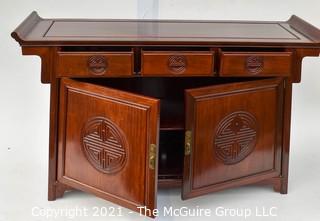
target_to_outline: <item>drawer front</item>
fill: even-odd
[[[141,74],[151,76],[204,76],[213,75],[214,61],[214,52],[179,52],[181,51],[173,52],[146,52],[145,50],[142,54],[142,63]]]
[[[220,62],[220,70],[219,72],[220,76],[289,76],[291,72],[292,60],[292,52],[262,53],[252,53],[246,52],[242,53],[232,52],[222,52]]]
[[[62,77],[97,77],[120,76],[127,76],[133,74],[133,52],[122,52],[114,53],[110,52],[104,53],[62,53],[64,52],[58,54],[57,65],[57,76]]]

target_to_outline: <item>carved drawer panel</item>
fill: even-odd
[[[247,52],[222,52],[220,62],[220,69],[219,74],[222,76],[289,76],[291,72],[292,60],[292,52],[259,52],[255,53]]]
[[[133,74],[133,52],[92,52],[88,53],[84,52],[76,53],[78,52],[59,52],[57,60],[57,76],[62,77],[97,77],[120,76],[128,76]]]
[[[207,51],[200,52],[194,51],[187,52],[177,51],[142,51],[142,66],[141,73],[142,75],[159,76],[204,76],[213,75],[214,61],[214,53]]]

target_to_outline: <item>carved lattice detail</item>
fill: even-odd
[[[183,55],[170,55],[168,59],[168,67],[170,71],[176,74],[178,74],[182,73],[186,70],[187,64],[187,60],[185,56]]]
[[[82,138],[82,148],[85,155],[89,162],[97,169],[102,172],[107,173],[112,173],[120,171],[124,167],[128,153],[128,147],[126,139],[123,133],[119,127],[110,120],[102,117],[96,117],[89,120],[84,126],[81,138]]]
[[[257,122],[254,116],[248,112],[242,111],[238,111],[230,114],[221,120],[216,130],[214,145],[216,158],[223,162],[225,164],[234,164],[239,162],[248,156],[252,152],[255,147],[258,133]]]
[[[264,61],[263,57],[257,56],[251,56],[246,59],[246,68],[248,72],[252,74],[256,74],[260,73],[263,69],[264,65]]]
[[[96,55],[94,56],[90,56],[88,59],[88,68],[92,74],[99,75],[104,74],[107,68],[108,64],[106,58],[103,56]]]

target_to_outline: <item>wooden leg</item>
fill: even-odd
[[[282,146],[283,144],[282,155],[282,159],[281,176],[281,180],[280,193],[283,194],[287,194],[288,190],[288,181],[289,161],[290,140],[290,130],[291,118],[291,114],[292,84],[291,80],[287,79],[286,78],[285,85],[284,103],[284,107],[283,132],[283,141]]]
[[[256,184],[261,185],[271,185],[273,188],[275,192],[280,192],[281,186],[281,177],[275,177],[273,178],[261,181]]]
[[[273,188],[275,192],[280,192],[281,186],[281,178],[277,178],[279,179],[275,179],[273,183]]]
[[[49,172],[48,181],[48,200],[53,201],[59,198],[63,197],[65,191],[71,189],[70,187],[61,183],[57,182],[57,152],[58,147],[57,144],[57,134],[58,130],[57,125],[58,117],[57,119],[58,113],[59,90],[59,80],[53,80],[51,84],[50,107],[50,120],[49,151],[49,167],[48,174]]]
[[[56,185],[56,198],[62,198],[65,192],[69,190],[72,190],[72,188],[68,186],[57,182]]]
[[[57,197],[61,195],[61,188],[59,188],[59,184],[57,182],[57,124],[58,104],[59,88],[59,84],[58,80],[52,80],[51,86],[50,97],[50,113],[49,146],[49,164],[48,175],[49,173],[48,180],[48,200],[51,201],[55,200]]]

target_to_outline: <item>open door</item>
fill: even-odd
[[[185,151],[182,198],[187,199],[223,189],[257,182],[280,175],[281,162],[282,122],[283,109],[282,105],[284,84],[283,79],[277,78],[238,83],[232,83],[195,89],[186,90],[186,128]]]
[[[60,84],[59,119],[58,181],[72,187],[88,192],[135,211],[139,211],[138,207],[145,207],[149,209],[156,209],[157,165],[159,114],[159,100],[100,86],[68,79],[62,79]]]

